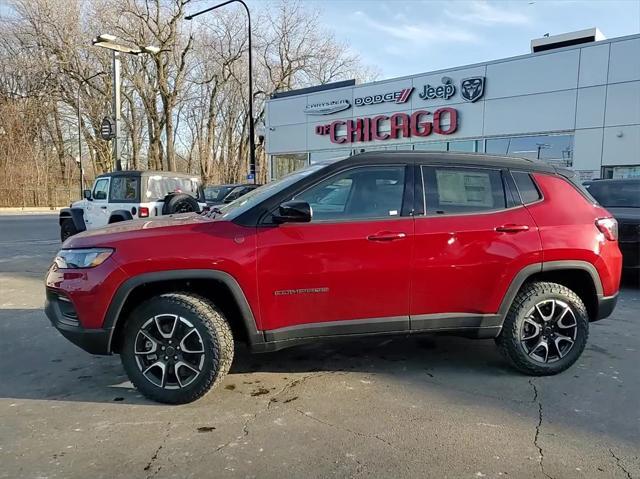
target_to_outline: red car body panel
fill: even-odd
[[[416,218],[415,243],[412,265],[411,315],[452,312],[471,313],[496,313],[513,278],[524,267],[530,264],[540,262],[542,257],[540,239],[536,225],[524,206],[482,214],[435,216]],[[527,225],[527,230],[515,232],[497,232],[495,228],[500,225]]]
[[[622,264],[621,255],[617,242],[606,240],[596,227],[595,220],[612,216],[607,210],[598,205],[589,203],[581,193],[565,179],[552,175],[540,173],[534,173],[535,180],[542,192],[544,200],[527,206],[539,228],[543,251],[543,261],[547,262],[561,260],[580,260],[592,264],[598,271],[605,296],[611,296],[619,290]]]
[[[368,221],[355,221],[347,223],[324,223],[288,224],[276,227],[260,228],[258,232],[258,281],[261,311],[265,329],[273,329],[305,323],[357,319],[408,316],[409,306],[411,254],[414,223],[413,217],[407,217],[394,220]],[[367,238],[382,233],[402,233],[404,237],[393,240],[375,241]],[[296,291],[304,289],[312,291],[302,295]]]
[[[98,328],[102,326],[108,306],[116,290],[125,280],[144,273],[185,269],[199,269],[223,271],[231,275],[240,285],[250,305],[259,329],[261,325],[257,296],[255,244],[255,228],[248,228],[226,221],[216,221],[193,214],[150,221],[136,220],[73,236],[64,244],[64,248],[77,248],[102,246],[114,248],[116,252],[111,258],[97,268],[79,270],[71,274],[81,274],[82,278],[74,281],[85,285],[76,288],[74,283],[61,282],[68,271],[51,269],[47,281],[47,287],[62,288],[76,306],[80,322],[87,328]],[[76,304],[77,299],[84,297],[97,302],[86,310],[83,302]]]

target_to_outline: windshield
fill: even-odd
[[[220,207],[216,210],[226,219],[232,219],[243,213],[273,195],[278,193],[300,180],[325,167],[326,164],[319,163],[296,171],[285,176],[280,179],[267,184],[253,190],[232,202]]]
[[[604,181],[600,182],[595,182],[585,185],[590,194],[604,207],[623,207],[640,208],[640,181],[621,182],[613,181]]]
[[[209,186],[204,189],[204,193],[206,200],[216,202],[221,202],[234,188],[234,186],[224,185],[218,186]]]

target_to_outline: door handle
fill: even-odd
[[[495,228],[495,231],[498,232],[515,233],[519,232],[528,231],[530,226],[526,225],[507,224],[505,225],[499,226]]]
[[[398,240],[406,238],[406,234],[402,232],[391,232],[385,231],[374,234],[370,235],[366,238],[370,241],[377,241],[381,242]]]
[[[102,206],[99,208],[103,209],[107,209],[107,206]]]

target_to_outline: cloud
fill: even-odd
[[[418,45],[423,47],[427,47],[431,44],[442,43],[469,43],[476,42],[480,39],[472,32],[465,29],[442,24],[433,24],[421,22],[411,22],[408,18],[401,14],[396,14],[394,18],[395,22],[381,22],[372,18],[362,11],[354,12],[356,19],[366,27],[376,30],[389,36],[396,40],[399,40],[412,45]]]
[[[475,0],[468,2],[458,2],[454,3],[459,7],[454,11],[447,9],[444,10],[445,15],[453,19],[479,25],[488,26],[501,24],[504,25],[522,25],[530,23],[531,18],[523,13],[507,9],[508,2],[501,2],[497,6],[485,0]],[[518,5],[528,5],[523,2]]]

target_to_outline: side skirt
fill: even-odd
[[[264,331],[265,341],[252,344],[252,352],[271,352],[302,344],[313,342],[320,340],[387,335],[402,335],[428,333],[441,333],[482,339],[495,338],[500,333],[502,322],[502,316],[495,314],[486,314],[449,313],[441,314],[420,315],[413,317],[397,317],[315,323],[299,325],[272,330]]]

